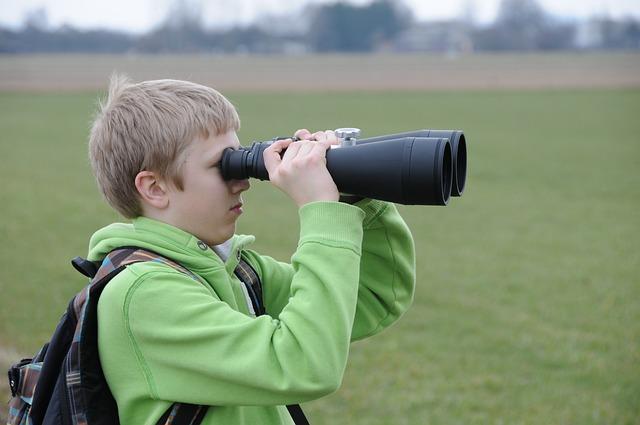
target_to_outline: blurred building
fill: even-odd
[[[582,49],[640,49],[640,22],[634,19],[630,18],[619,20],[615,20],[605,17],[598,17],[589,19],[576,24],[575,40],[575,47]]]
[[[415,24],[408,29],[400,33],[396,38],[393,44],[393,50],[400,52],[428,52],[451,53],[467,53],[474,50],[474,45],[471,35],[471,31],[468,24],[460,21],[455,20],[453,21],[445,21]]]

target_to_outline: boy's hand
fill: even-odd
[[[333,131],[316,132],[312,134],[307,130],[297,130],[295,136],[301,140],[294,142],[290,139],[280,140],[275,142],[263,152],[264,163],[269,175],[270,181],[294,200],[298,207],[314,201],[339,201],[339,192],[333,180],[326,167],[326,151],[334,144],[339,144]],[[284,150],[284,155],[280,156]]]

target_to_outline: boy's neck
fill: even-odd
[[[226,262],[230,255],[233,247],[233,238],[231,238],[221,244],[212,246],[213,251],[221,258],[223,262]]]
[[[233,248],[233,237],[218,245],[210,245],[213,251],[225,262],[229,257]],[[159,222],[169,226],[171,226],[188,234],[192,234],[185,230],[181,229],[173,224],[159,218],[143,214],[139,218],[147,219]]]

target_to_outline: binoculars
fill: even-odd
[[[359,139],[360,129],[342,128],[335,131],[342,144],[326,151],[326,166],[340,193],[410,205],[447,205],[451,196],[460,196],[464,191],[467,162],[466,140],[463,132],[459,130],[419,130]],[[282,138],[276,138],[270,141],[255,142],[250,146],[237,149],[228,148],[223,151],[221,162],[221,171],[224,180],[254,178],[266,181],[270,178],[265,167],[262,154],[271,143]]]

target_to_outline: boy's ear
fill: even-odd
[[[164,181],[159,178],[157,174],[151,171],[140,171],[135,178],[135,186],[143,202],[157,209],[163,209],[167,207],[169,203],[169,197],[167,191],[167,187]]]

